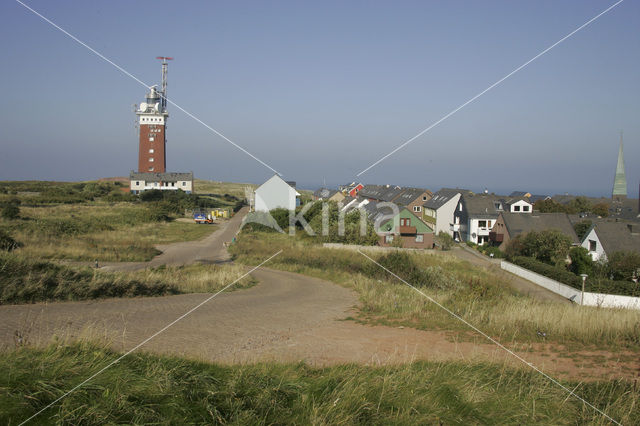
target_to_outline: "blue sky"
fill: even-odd
[[[150,85],[160,81],[160,66],[155,56],[175,56],[169,68],[168,97],[303,187],[314,188],[326,181],[330,186],[354,179],[355,175],[388,152],[611,5],[612,1],[491,1],[211,2],[115,1],[103,2],[33,0],[25,2]],[[634,160],[640,156],[640,18],[640,2],[628,0],[393,156],[360,177],[366,183],[391,183],[426,187],[435,191],[445,185],[502,193],[518,190],[548,193],[569,192],[609,196],[612,187],[620,130],[624,129],[626,166],[630,195],[636,197],[640,173]],[[84,180],[108,176],[124,176],[137,166],[137,140],[132,105],[143,100],[145,89],[15,2],[0,3],[0,42],[2,58],[0,133],[0,179]],[[196,177],[219,180],[262,182],[273,173],[175,108],[170,108],[167,167],[172,171],[194,171]]]

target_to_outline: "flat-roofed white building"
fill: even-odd
[[[135,194],[137,194],[146,190],[156,189],[161,190],[182,190],[187,193],[191,193],[193,190],[193,172],[185,173],[141,173],[132,171],[130,174],[130,191]]]

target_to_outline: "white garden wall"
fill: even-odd
[[[582,291],[565,284],[556,281],[534,272],[511,263],[505,261],[501,261],[501,268],[507,271],[526,279],[551,291],[575,302],[581,304]],[[640,309],[640,298],[636,297],[586,292],[584,294],[584,305],[612,308],[619,308]]]

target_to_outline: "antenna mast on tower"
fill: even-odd
[[[155,58],[161,60],[162,60],[162,97],[161,102],[162,108],[162,112],[166,112],[167,102],[167,86],[168,60],[173,60],[173,57],[168,57],[160,56]]]

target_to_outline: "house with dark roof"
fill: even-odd
[[[338,188],[339,191],[351,197],[356,197],[358,193],[364,186],[363,184],[355,182],[354,182],[344,185],[340,185]]]
[[[503,197],[482,193],[484,194],[464,194],[461,196],[454,213],[454,222],[453,227],[458,230],[461,241],[471,242],[479,245],[483,245],[489,241],[489,234],[500,213],[505,210],[505,203]]]
[[[313,194],[313,199],[317,201],[331,201],[340,202],[345,199],[345,195],[341,191],[323,188],[316,190]]]
[[[594,261],[606,261],[613,253],[621,251],[629,251],[640,252],[640,227],[637,223],[621,222],[597,222],[587,232],[581,242],[581,246],[586,248]]]
[[[422,188],[410,188],[406,187],[398,196],[393,199],[394,204],[405,207],[422,219],[423,204],[431,199],[433,195],[429,190]]]
[[[459,226],[454,226],[454,212],[458,204],[461,194],[470,192],[468,190],[460,189],[443,188],[433,194],[430,199],[423,203],[423,212],[422,219],[433,227],[436,236],[441,232],[446,232],[457,240],[460,241]]]
[[[369,199],[371,201],[382,201],[382,194],[387,190],[387,186],[377,185],[365,185],[358,193],[359,198]]]
[[[515,238],[533,231],[538,232],[549,230],[556,230],[569,237],[574,245],[578,245],[580,241],[567,214],[565,213],[544,213],[526,214],[506,212],[501,212],[495,222],[489,234],[489,241],[503,250],[510,241]]]

